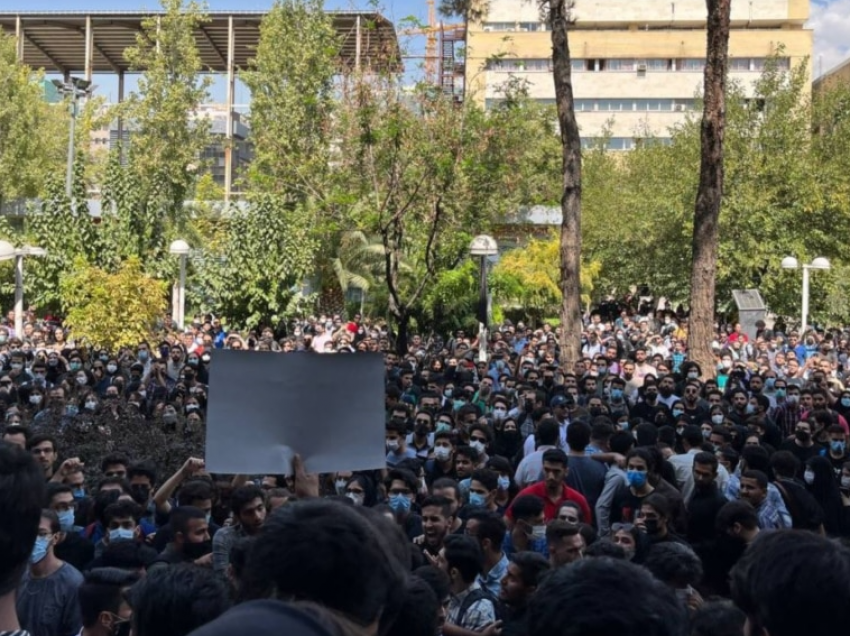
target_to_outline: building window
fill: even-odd
[[[700,72],[704,71],[705,65],[705,60],[700,58],[692,58],[688,59],[680,59],[676,69],[686,72]]]
[[[573,72],[581,72],[587,70],[586,65],[586,60],[582,59],[577,59],[573,58],[571,61],[571,68]]]
[[[607,61],[606,70],[613,71],[634,71],[636,68],[636,63],[634,59],[609,59]]]

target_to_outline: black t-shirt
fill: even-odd
[[[95,549],[92,543],[75,532],[66,533],[65,539],[59,544],[54,549],[55,556],[59,559],[68,563],[78,570],[83,571],[86,566],[94,560]]]

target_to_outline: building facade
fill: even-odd
[[[628,150],[643,137],[668,138],[670,128],[681,122],[696,106],[696,96],[701,92],[706,51],[706,9],[704,0],[576,0],[570,37],[575,104],[582,140],[586,145],[606,136],[610,150]],[[501,98],[500,88],[513,76],[525,80],[532,98],[554,105],[555,95],[551,69],[551,35],[540,15],[538,3],[525,0],[491,0],[487,15],[480,22],[469,24],[466,65],[467,97],[491,107]],[[806,62],[811,77],[812,30],[803,27],[809,15],[809,0],[741,0],[733,2],[729,78],[750,87],[763,69],[767,59],[781,52],[780,64],[788,68]]]

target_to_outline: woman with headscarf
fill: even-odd
[[[850,536],[850,508],[844,506],[839,489],[839,485],[829,460],[821,456],[814,456],[807,461],[804,476],[806,487],[823,510],[823,526],[828,536]]]

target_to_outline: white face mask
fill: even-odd
[[[505,419],[507,412],[504,408],[497,408],[492,410],[492,414],[494,419],[499,421]]]
[[[547,526],[543,525],[532,526],[532,530],[531,537],[537,540],[545,538],[546,534],[546,527]]]
[[[396,440],[387,440],[386,443],[386,448],[390,451],[394,452],[398,450],[399,446],[399,442]]]
[[[97,402],[92,401],[88,401],[84,404],[86,409],[91,411],[95,410],[97,406]]]
[[[470,447],[476,449],[479,453],[483,453],[485,450],[485,444],[477,440],[469,442]]]
[[[449,459],[451,455],[451,448],[442,446],[437,446],[434,450],[434,454],[436,459],[440,461],[445,461]]]
[[[334,481],[336,493],[339,495],[345,494],[345,490],[347,482],[345,479],[338,479]]]
[[[357,493],[346,493],[345,497],[346,496],[353,502],[355,506],[363,506],[364,496]]]
[[[42,396],[38,394],[34,394],[30,396],[29,400],[31,404],[35,405],[39,405],[42,401]]]
[[[106,368],[108,372],[108,373],[113,374],[117,371],[117,365],[113,364],[108,364]]]
[[[78,385],[83,386],[87,384],[87,378],[84,376],[80,376],[76,378],[76,381]]]
[[[841,481],[841,487],[844,489],[850,489],[850,476],[842,476]]]
[[[812,485],[815,479],[815,476],[813,471],[808,469],[804,471],[804,480],[806,484],[811,485]]]

